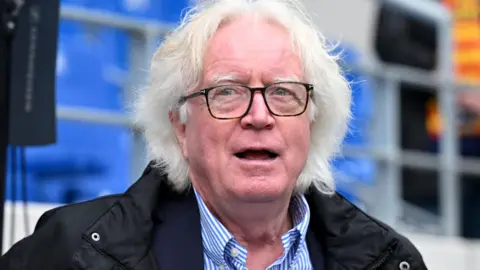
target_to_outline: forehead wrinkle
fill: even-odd
[[[250,79],[250,73],[233,71],[219,71],[217,72],[213,71],[206,75],[205,82],[206,83],[210,85],[216,85],[226,83],[231,83],[248,82]]]
[[[241,61],[236,61],[233,59],[224,60],[222,59],[218,59],[207,64],[205,68],[205,83],[210,84],[216,84],[224,82],[240,82],[247,81],[250,79],[252,71],[250,69],[241,66]]]
[[[262,73],[262,80],[269,83],[281,81],[300,81],[305,76],[302,74],[297,74],[296,67],[299,67],[302,71],[300,59],[297,54],[285,48],[280,56],[276,61],[272,62],[268,69],[264,70]],[[256,69],[266,65],[259,63],[256,67]]]
[[[204,86],[209,86],[225,82],[232,82],[250,84],[252,80],[266,84],[282,81],[298,81],[304,74],[298,74],[297,67],[302,64],[298,61],[299,56],[291,46],[291,42],[282,45],[281,49],[272,51],[268,49],[268,46],[263,46],[259,43],[255,46],[251,46],[246,50],[239,46],[230,39],[223,36],[223,31],[221,36],[216,35],[210,42],[207,54],[210,56],[205,65],[204,82]],[[232,24],[228,23],[222,27],[224,32],[226,26]],[[259,20],[253,23],[258,28]]]
[[[217,73],[212,76],[208,81],[209,84],[216,85],[228,82],[233,82],[238,81],[240,77],[238,74],[238,73],[233,72],[231,73]]]
[[[251,81],[253,74],[257,74],[261,77],[255,77],[265,84],[276,83],[274,82],[296,81],[300,81],[303,76],[302,74],[296,74],[289,66],[291,65],[284,65],[275,67],[269,69],[263,65],[251,68],[247,67],[243,67],[236,65],[231,65],[219,63],[206,70],[204,83],[210,86],[225,83],[243,83],[247,84]]]

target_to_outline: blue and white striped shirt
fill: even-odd
[[[209,270],[247,270],[246,266],[247,250],[239,243],[235,240],[233,236],[211,213],[203,201],[200,195],[195,191],[196,196],[200,211],[200,218],[204,252],[204,269]],[[282,236],[282,242],[284,249],[283,255],[267,268],[269,270],[278,270],[297,269],[308,270],[313,269],[311,264],[307,245],[306,238],[310,217],[310,210],[307,202],[303,195],[292,198],[289,209],[293,220],[294,227]]]

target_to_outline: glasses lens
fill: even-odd
[[[230,85],[226,86],[219,86],[210,90],[208,93],[208,99],[210,110],[213,115],[218,118],[234,118],[242,116],[248,108],[251,93],[247,87],[238,85]]]
[[[307,104],[308,98],[308,94],[304,85],[297,83],[279,83],[271,85],[267,89],[265,95],[266,100],[271,110],[274,114],[286,116],[292,115],[296,115],[302,113],[305,109]]]

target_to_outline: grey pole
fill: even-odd
[[[438,42],[439,48],[438,53],[439,73],[439,92],[440,108],[444,123],[444,129],[443,134],[440,140],[440,193],[440,206],[442,217],[442,226],[445,234],[449,236],[455,236],[459,234],[460,220],[460,180],[458,176],[458,166],[459,152],[458,148],[457,119],[458,112],[456,91],[454,91],[453,82],[454,78],[452,57],[453,51],[453,39],[451,22],[450,17],[439,25],[439,34]]]
[[[374,80],[378,83],[375,88],[375,116],[372,135],[375,143],[375,148],[382,149],[384,159],[378,161],[378,169],[374,188],[365,192],[368,211],[373,215],[391,226],[395,227],[401,214],[402,208],[399,159],[400,159],[399,136],[399,88],[398,79],[392,76],[388,76]]]

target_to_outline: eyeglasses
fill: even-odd
[[[260,91],[264,99],[267,108],[272,115],[284,117],[298,116],[305,112],[310,96],[313,92],[313,85],[299,82],[281,82],[268,85],[265,87],[253,88],[243,85],[237,84],[223,85],[215,86],[198,91],[186,96],[181,97],[179,101],[179,105],[183,105],[188,100],[200,96],[205,96],[208,109],[211,116],[217,119],[224,120],[239,118],[244,117],[249,111],[252,104],[254,93]]]

